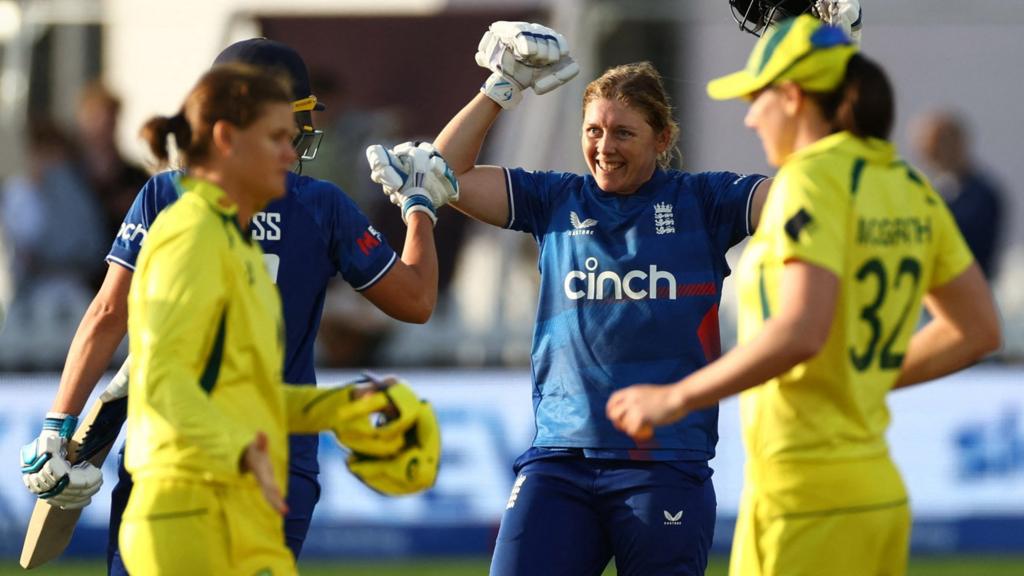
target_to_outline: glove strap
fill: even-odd
[[[61,477],[53,488],[45,492],[39,493],[38,497],[45,500],[49,499],[62,493],[66,489],[70,482],[70,477],[66,474]]]
[[[480,91],[495,102],[505,110],[510,110],[514,108],[522,98],[521,90],[515,83],[498,72],[494,72],[489,76],[481,87]]]
[[[402,205],[402,211],[403,221],[408,225],[408,215],[414,212],[423,212],[428,215],[434,225],[436,225],[437,220],[435,208],[429,198],[423,193],[409,193],[417,189],[413,189],[406,193],[409,194],[404,201]]]
[[[63,413],[49,412],[46,415],[43,426],[44,431],[49,430],[58,431],[61,438],[70,439],[77,425],[78,418],[75,416]]]

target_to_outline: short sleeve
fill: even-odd
[[[771,221],[765,222],[766,232],[771,236],[777,252],[783,260],[796,259],[828,269],[839,277],[843,274],[846,240],[846,220],[850,205],[847,194],[843,194],[828,185],[828,178],[816,178],[800,170],[788,170],[784,168],[775,179],[764,211],[771,214]]]
[[[165,172],[152,176],[140,189],[122,223],[106,258],[106,262],[115,263],[134,271],[139,252],[149,230],[159,213],[179,197],[179,193],[175,180],[179,172]]]
[[[696,187],[704,213],[706,224],[718,251],[723,253],[751,234],[750,215],[753,191],[766,177],[762,175],[744,175],[728,172],[710,172],[697,175],[699,179]]]
[[[936,216],[938,233],[938,242],[936,248],[935,268],[929,285],[929,289],[944,285],[964,272],[975,259],[952,215],[947,205],[935,194],[931,194],[932,201],[937,205]]]
[[[381,233],[372,226],[366,216],[350,198],[338,187],[328,182],[321,181],[316,184],[322,187],[323,205],[328,209],[328,217],[320,221],[329,226],[324,237],[329,238],[329,252],[333,263],[343,278],[357,291],[363,291],[377,283],[397,261],[397,255]]]
[[[550,224],[552,206],[555,199],[561,197],[570,186],[581,177],[575,174],[555,172],[535,172],[517,168],[505,170],[509,204],[509,221],[506,228],[529,233],[538,238],[543,236]]]

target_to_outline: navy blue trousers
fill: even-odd
[[[703,575],[707,565],[708,553],[713,537],[717,504],[709,467],[706,462],[666,462],[589,459],[575,452],[536,460],[536,450],[530,450],[518,460],[514,468],[517,479],[502,519],[490,571],[491,576],[599,576],[613,556],[619,574],[623,576]]]

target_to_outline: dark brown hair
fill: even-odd
[[[140,133],[154,155],[162,164],[169,160],[167,137],[173,135],[184,165],[200,164],[208,158],[214,127],[217,121],[225,121],[240,128],[247,127],[262,115],[265,105],[271,103],[291,103],[291,89],[283,77],[269,74],[251,66],[240,64],[226,64],[213,67],[198,82],[188,95],[181,109],[173,116],[154,116],[145,123]]]
[[[848,62],[843,83],[835,90],[828,93],[807,93],[819,105],[825,118],[832,124],[834,131],[847,131],[859,137],[865,138],[869,137],[888,140],[894,123],[895,115],[894,93],[890,82],[884,70],[875,62],[860,54],[854,54]]]
[[[676,146],[680,130],[672,115],[672,107],[660,74],[649,61],[622,65],[611,68],[588,85],[583,96],[582,105],[584,110],[589,103],[598,99],[618,100],[643,114],[647,122],[658,135],[667,129],[669,133],[669,145],[658,157],[658,164],[663,168],[669,168],[674,155],[678,153]]]

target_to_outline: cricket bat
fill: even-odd
[[[91,407],[88,413],[68,443],[68,460],[73,464],[88,461],[98,468],[102,466],[126,419],[127,411],[127,391],[129,362],[127,358],[114,377]],[[45,500],[37,499],[27,528],[19,564],[25,569],[32,569],[60,556],[70,541],[83,509],[65,510],[51,505]]]

